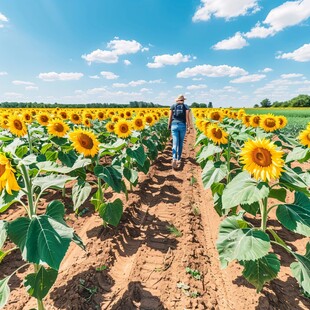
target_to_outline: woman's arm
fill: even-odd
[[[168,122],[168,128],[170,131],[172,119],[172,110],[170,110],[170,112]]]
[[[186,117],[187,131],[189,131],[191,126],[191,119],[190,110],[186,110]]]

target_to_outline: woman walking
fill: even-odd
[[[183,144],[186,131],[189,132],[191,124],[190,115],[190,111],[188,106],[183,103],[186,99],[182,94],[175,99],[176,103],[172,105],[170,109],[170,113],[168,123],[168,128],[171,129],[172,137],[173,141],[172,152],[172,168],[175,169],[180,167],[181,163],[181,157],[183,148]]]

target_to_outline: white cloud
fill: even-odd
[[[25,90],[31,91],[32,90],[38,90],[39,88],[40,87],[29,85],[31,86],[27,86],[26,85]]]
[[[147,88],[143,88],[139,90],[141,91],[139,92],[146,92],[151,93],[151,89]]]
[[[160,79],[156,80],[152,80],[148,81],[144,80],[140,80],[132,81],[128,83],[114,83],[112,86],[116,88],[134,87],[139,86],[146,84],[157,84],[162,83],[162,80]]]
[[[142,49],[142,45],[138,42],[134,40],[128,41],[130,40],[122,40],[117,39],[110,41],[107,45],[107,47],[111,49],[116,55],[120,55],[131,54],[136,53]]]
[[[103,63],[117,63],[118,61],[118,56],[113,52],[115,51],[109,51],[98,49],[86,55],[82,55],[83,60],[84,58],[90,65],[92,62]]]
[[[99,73],[105,78],[109,80],[118,79],[116,78],[120,77],[112,72],[107,71],[103,71]]]
[[[180,85],[177,85],[173,88],[178,89],[182,89],[184,87]]]
[[[124,59],[124,64],[128,66],[129,65],[131,65],[131,62],[130,61],[126,59],[125,61]]]
[[[124,88],[129,86],[129,84],[123,83],[113,83],[113,85],[112,86],[116,88]]]
[[[254,13],[259,10],[258,0],[233,0],[229,1],[217,0],[201,0],[201,4],[193,17],[193,21],[206,21],[210,19],[212,15],[218,18],[223,18],[228,19],[239,16]]]
[[[0,76],[4,76],[9,74],[8,73],[4,71],[2,71],[1,73],[0,71]]]
[[[304,75],[302,74],[291,73],[289,74],[283,74],[282,73],[281,78],[285,79],[294,78],[301,77]]]
[[[310,16],[310,0],[299,0],[295,1],[288,1],[273,9],[269,13],[266,18],[263,22],[267,27],[263,26],[259,23],[247,33],[244,35],[248,38],[265,38],[274,35],[278,32],[288,27],[292,26],[297,25],[303,21],[307,20]]]
[[[197,85],[193,85],[187,86],[188,91],[189,90],[193,90],[204,89],[208,87],[208,86],[204,84],[201,84]]]
[[[27,85],[31,86],[36,85],[32,82],[24,81],[17,80],[12,81],[12,84],[17,85]]]
[[[227,76],[231,77],[243,75],[246,75],[248,72],[243,69],[239,67],[233,67],[226,65],[214,66],[204,64],[206,65],[199,65],[191,68],[187,68],[177,74],[178,79],[179,78],[184,78],[193,77],[199,75],[201,75],[211,77],[222,77]]]
[[[94,95],[101,94],[106,92],[106,88],[102,87],[101,88],[97,88],[89,89],[87,90],[87,94]]]
[[[91,75],[93,76],[89,76],[89,78],[94,79],[99,79],[101,78],[97,75]]]
[[[158,84],[163,83],[162,79],[158,79],[156,80],[151,80],[147,83],[154,84]]]
[[[261,70],[261,72],[268,73],[268,72],[272,72],[274,70],[270,68],[263,68],[265,69]]]
[[[0,13],[0,22],[8,22],[8,19],[4,14]]]
[[[202,78],[194,78],[191,80],[196,81],[200,81],[204,79]]]
[[[304,44],[303,46],[290,53],[283,53],[276,57],[278,59],[291,59],[300,62],[305,62],[310,61],[310,44]]]
[[[215,50],[228,50],[241,49],[249,44],[246,41],[240,33],[241,32],[237,32],[234,36],[227,39],[225,39],[219,42],[212,47]]]
[[[160,68],[165,66],[166,65],[178,65],[178,64],[183,62],[187,62],[190,60],[190,56],[188,55],[182,55],[182,53],[177,53],[172,55],[168,54],[153,56],[154,61],[153,63],[149,63],[148,62],[147,67],[152,68]]]
[[[61,80],[59,81],[74,80],[78,80],[83,77],[83,74],[81,73],[63,73],[50,72],[46,73],[40,73],[38,77],[43,80],[46,81],[54,81]]]
[[[267,76],[263,74],[254,74],[252,75],[247,75],[230,81],[230,83],[244,83],[255,82],[259,81]]]

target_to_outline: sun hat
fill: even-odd
[[[181,101],[187,100],[186,99],[183,95],[179,95],[175,100],[176,102]]]

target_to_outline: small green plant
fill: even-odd
[[[167,225],[167,229],[169,230],[170,234],[174,235],[176,237],[182,237],[182,235],[183,235],[181,231],[179,231],[172,223],[171,225]]]
[[[201,294],[199,292],[195,291],[190,291],[190,287],[189,285],[182,282],[178,282],[177,284],[177,288],[181,289],[183,293],[187,296],[192,298],[196,298],[200,296]]]
[[[186,273],[191,275],[191,276],[197,280],[201,280],[202,276],[198,270],[191,269],[190,267],[186,267]]]
[[[197,180],[193,175],[190,180],[190,185],[192,186],[197,183]]]
[[[85,280],[83,279],[79,279],[80,286],[90,295],[85,299],[89,302],[93,296],[93,295],[97,293],[98,289],[99,288],[95,286],[93,287],[87,287],[85,283]]]
[[[96,271],[103,271],[108,269],[108,266],[104,265],[101,266],[96,268]]]
[[[199,216],[200,215],[200,211],[199,207],[195,206],[193,206],[192,211],[195,216]]]

